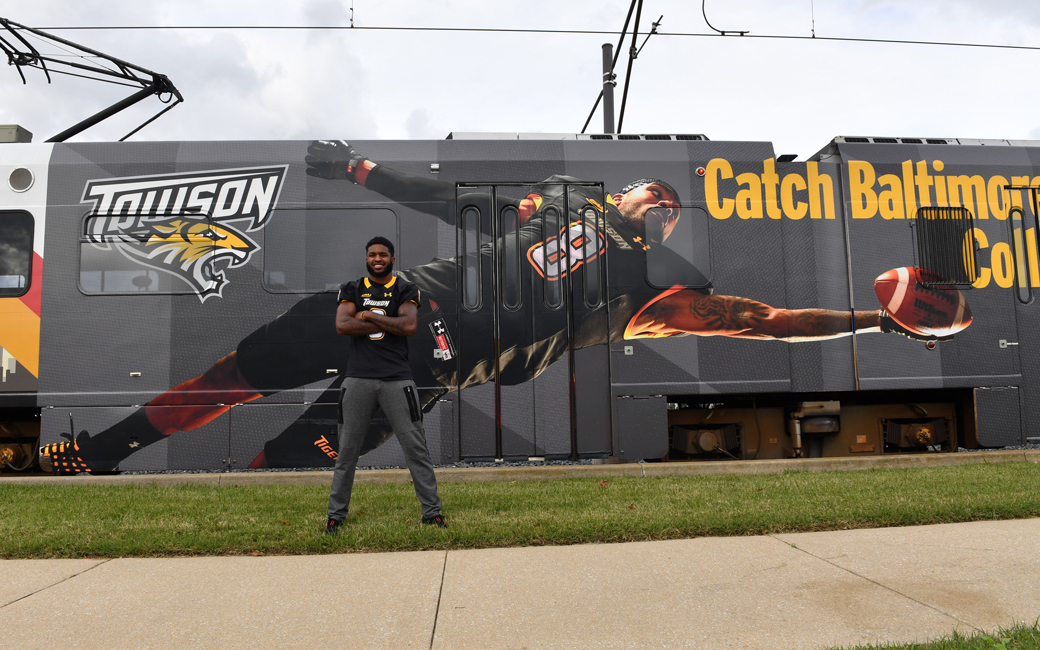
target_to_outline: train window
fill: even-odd
[[[461,211],[462,226],[460,240],[460,256],[463,261],[463,306],[469,310],[475,310],[479,308],[481,303],[480,252],[480,226],[481,212],[474,206],[467,206]]]
[[[582,219],[585,224],[586,235],[582,237],[580,242],[571,241],[572,248],[583,247],[582,259],[585,261],[583,267],[584,293],[584,301],[587,307],[597,307],[601,300],[601,288],[604,243],[599,235],[603,226],[599,211],[590,206],[586,206],[581,212]]]
[[[1036,218],[1031,212],[1027,215],[1020,207],[1011,208],[1009,223],[1012,230],[1012,245],[1015,267],[1016,289],[1016,296],[1020,302],[1028,304],[1031,300],[1031,286],[1040,285],[1040,272],[1037,268],[1037,239]]]
[[[27,212],[5,212],[0,214],[0,297],[15,297],[23,295],[28,291],[31,281],[32,245],[34,225],[34,218]]]
[[[266,290],[276,293],[314,293],[335,289],[342,283],[367,275],[364,245],[375,236],[383,236],[395,244],[396,268],[401,269],[401,252],[397,247],[397,219],[394,212],[385,208],[360,208],[356,209],[295,209],[275,210],[263,232],[263,283]]]
[[[930,272],[923,280],[925,284],[939,284],[970,285],[977,280],[979,272],[974,247],[964,243],[972,241],[973,215],[969,210],[959,207],[921,207],[917,212],[914,224],[917,247],[917,266]]]
[[[87,294],[150,293],[175,294],[201,293],[212,285],[211,266],[217,248],[216,241],[222,240],[241,248],[236,242],[242,241],[244,246],[256,247],[251,241],[246,242],[213,222],[203,214],[179,214],[159,217],[88,215],[84,221],[83,235],[80,241],[79,282],[81,291]]]
[[[503,305],[506,309],[513,310],[520,308],[522,301],[520,275],[520,220],[517,208],[510,206],[505,206],[500,213],[501,217],[502,235],[501,239],[503,248],[502,263],[502,279]]]
[[[557,208],[551,206],[544,211],[543,224],[543,244],[542,269],[545,305],[551,309],[559,309],[563,304],[563,294],[561,270],[561,265],[567,263],[566,257],[561,254],[561,246],[566,246],[567,242],[560,240],[567,235],[561,232],[562,224],[561,214]]]
[[[645,214],[646,267],[647,279],[650,285],[659,288],[670,288],[676,285],[693,288],[705,288],[711,285],[711,261],[710,256],[708,216],[703,209],[692,207],[682,207],[679,211],[671,208],[652,208]]]

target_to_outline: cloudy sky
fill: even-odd
[[[187,101],[134,137],[139,140],[444,138],[451,131],[579,132],[600,89],[601,44],[618,38],[604,35],[370,31],[167,30],[55,31],[63,37],[170,76]],[[1033,73],[1040,63],[1040,51],[816,41],[662,35],[653,37],[635,63],[623,130],[632,133],[703,133],[714,140],[771,140],[779,153],[813,154],[836,135],[869,135],[1040,139],[1040,92]],[[991,0],[707,0],[708,18],[720,29],[749,30],[752,35],[810,35],[814,18],[816,37],[900,39],[1040,46],[1040,3]],[[306,0],[291,3],[262,0],[39,0],[0,6],[0,16],[31,26],[349,25],[351,0]],[[354,0],[354,25],[600,30],[620,31],[630,0],[436,0]],[[20,123],[42,141],[127,94],[131,90],[59,76],[50,84],[33,70],[23,86],[15,68],[0,68],[0,123]],[[662,32],[709,34],[698,0],[644,0],[641,32],[663,13]],[[77,140],[116,140],[161,107],[155,99],[77,136]],[[589,132],[602,128],[598,113]]]

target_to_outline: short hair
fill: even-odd
[[[672,185],[662,180],[655,178],[643,178],[631,182],[624,187],[618,192],[623,195],[637,188],[651,184],[657,184],[669,189],[678,200],[679,194]]]
[[[379,244],[385,246],[388,250],[391,256],[394,257],[395,253],[394,244],[386,238],[381,236],[377,236],[369,240],[365,248],[367,254],[369,248],[373,245]]]

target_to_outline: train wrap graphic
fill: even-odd
[[[338,286],[365,275],[364,243],[380,234],[396,244],[395,273],[421,288],[420,324],[409,351],[433,462],[533,458],[708,459],[937,453],[968,447],[1018,445],[1040,419],[1037,345],[1028,333],[1040,322],[1037,229],[1040,143],[979,143],[888,138],[838,138],[806,162],[780,162],[769,142],[723,142],[666,136],[623,140],[451,138],[443,141],[191,142],[0,145],[0,244],[0,346],[3,350],[0,420],[17,432],[0,442],[27,457],[37,426],[47,468],[60,473],[145,470],[331,466],[336,459],[339,386],[349,347],[333,328]],[[401,452],[384,417],[376,416],[366,442],[362,466],[401,465]],[[30,186],[15,190],[15,171],[29,170]]]

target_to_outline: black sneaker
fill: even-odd
[[[421,520],[421,524],[426,525],[434,526],[442,528],[447,529],[448,527],[444,518],[441,514],[435,515],[437,516],[427,518],[425,517]]]
[[[339,530],[343,523],[343,521],[332,519],[328,519],[326,526],[325,525],[324,535],[327,536],[335,535]]]

